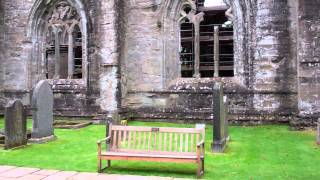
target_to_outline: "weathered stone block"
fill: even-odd
[[[22,146],[27,144],[27,121],[25,108],[20,100],[16,100],[8,103],[7,107],[5,109],[5,149],[10,149]]]

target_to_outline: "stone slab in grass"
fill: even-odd
[[[61,120],[57,120],[55,121],[54,122],[54,128],[63,129],[78,129],[86,127],[92,124],[92,122],[84,121],[69,121]]]

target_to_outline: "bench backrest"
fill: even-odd
[[[174,128],[162,127],[158,128],[150,127],[128,126],[114,126],[110,125],[109,130],[109,134],[111,137],[110,148],[114,150],[129,150],[146,151],[169,152],[195,152],[197,144],[198,143],[205,139],[205,129],[189,128]]]

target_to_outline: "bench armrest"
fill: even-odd
[[[204,156],[205,152],[205,141],[203,140],[197,144],[197,153],[199,159],[201,157],[199,156]]]
[[[203,139],[202,141],[197,144],[197,147],[203,146],[205,143]]]
[[[111,138],[109,135],[108,137],[98,141],[97,142],[98,145],[102,143],[102,142],[109,141],[110,141],[110,137]]]

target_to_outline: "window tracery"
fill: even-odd
[[[82,32],[80,27],[81,19],[77,11],[74,7],[70,5],[68,1],[59,1],[54,7],[51,13],[49,13],[49,17],[47,21],[46,43],[45,47],[46,49],[46,75],[48,79],[81,79],[82,77]]]

